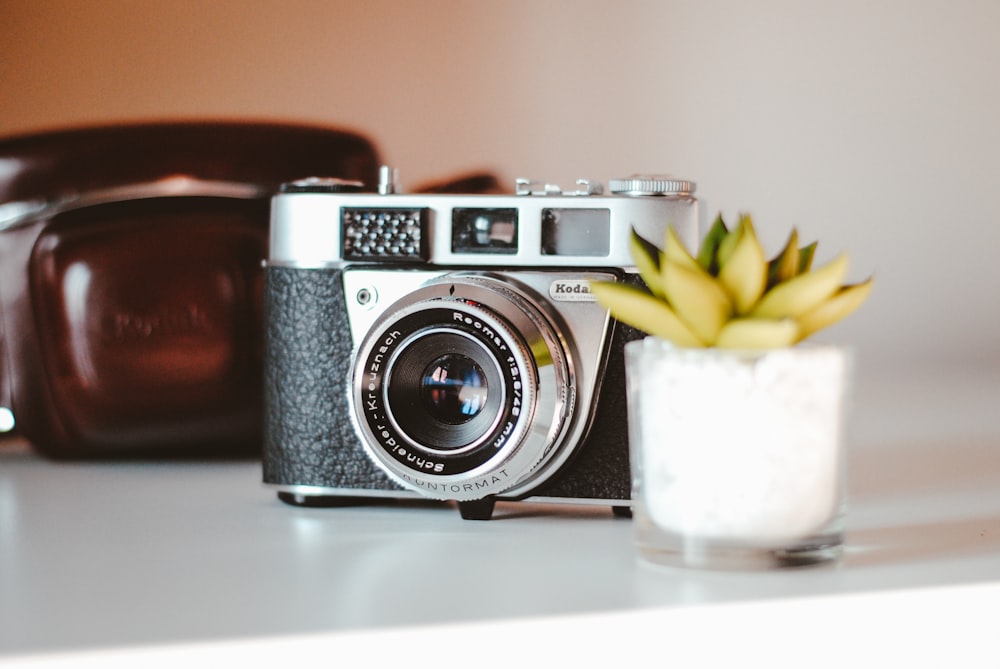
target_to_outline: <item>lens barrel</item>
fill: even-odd
[[[540,299],[491,276],[455,274],[438,278],[390,306],[372,327],[358,349],[352,376],[353,417],[367,453],[398,483],[431,498],[470,500],[498,494],[536,475],[558,448],[572,412],[575,376],[571,366],[572,357],[564,349],[565,335],[558,331]]]

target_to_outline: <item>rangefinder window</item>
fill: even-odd
[[[542,250],[542,255],[569,256],[606,257],[610,254],[610,210],[606,208],[598,209],[563,208],[548,208],[543,210],[542,219]]]
[[[452,214],[452,253],[461,253],[516,254],[518,245],[518,210],[514,208],[454,208]]]
[[[357,208],[345,207],[342,211],[343,255],[345,259],[360,260],[387,260],[420,261],[427,259],[425,236],[423,232],[426,208]]]

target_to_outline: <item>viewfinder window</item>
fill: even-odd
[[[606,257],[610,254],[610,209],[551,208],[542,210],[542,255]]]

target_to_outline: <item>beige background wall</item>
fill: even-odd
[[[751,211],[769,250],[776,251],[792,224],[807,238],[820,238],[823,259],[844,248],[853,255],[852,279],[877,274],[877,291],[859,314],[829,332],[829,338],[856,344],[864,365],[914,363],[1000,364],[1000,281],[998,208],[1000,139],[1000,3],[991,0],[683,1],[424,0],[240,1],[0,0],[0,134],[92,122],[205,116],[320,121],[370,133],[409,183],[483,166],[509,177],[528,176],[569,184],[580,175],[602,180],[638,171],[671,173],[697,180],[706,213]]]

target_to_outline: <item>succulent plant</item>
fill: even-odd
[[[799,247],[798,232],[793,228],[783,249],[771,261],[766,259],[749,215],[742,215],[736,227],[730,230],[719,214],[695,255],[690,254],[670,227],[662,249],[632,231],[631,252],[645,287],[613,282],[594,282],[591,287],[595,297],[618,320],[682,347],[712,347],[734,349],[765,349],[791,346],[850,314],[864,302],[872,290],[873,278],[853,285],[843,285],[848,267],[848,258],[844,253],[820,268],[811,268],[817,243]]]

